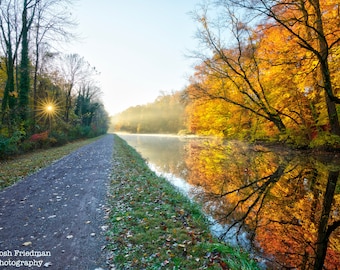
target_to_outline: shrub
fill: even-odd
[[[49,133],[50,132],[46,131],[45,132],[33,134],[30,138],[29,141],[33,143],[34,143],[35,147],[38,148],[46,147],[47,146],[47,142]]]
[[[57,146],[58,144],[58,140],[56,138],[52,137],[49,137],[51,138],[47,138],[49,139],[47,140],[49,145],[52,146]]]
[[[81,137],[88,137],[91,131],[91,127],[89,126],[81,126],[80,129],[80,133]]]
[[[309,146],[312,148],[318,148],[333,149],[340,148],[340,136],[334,135],[327,132],[320,132],[317,137],[313,140],[311,142]]]
[[[309,141],[306,131],[302,130],[287,129],[285,133],[279,135],[279,141],[285,143],[285,144],[293,146],[293,147],[302,149],[308,147]]]
[[[51,135],[51,140],[53,137],[52,143],[53,141],[54,146],[60,146],[65,144],[69,142],[68,136],[64,132],[60,131],[52,131],[50,135]]]
[[[0,158],[4,158],[9,155],[17,154],[19,151],[19,146],[24,138],[26,133],[22,131],[15,131],[12,136],[10,138],[0,135]]]
[[[20,149],[25,153],[26,152],[28,152],[34,149],[35,147],[36,149],[36,144],[34,142],[27,140],[23,141],[20,145]]]
[[[48,136],[48,131],[45,131],[45,132],[33,134],[30,138],[31,143],[32,142],[36,142],[43,141],[47,140]]]
[[[0,158],[3,158],[10,154],[16,153],[17,149],[14,145],[10,143],[10,139],[0,135]]]

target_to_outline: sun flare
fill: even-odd
[[[59,116],[60,110],[58,103],[56,100],[48,98],[47,98],[39,101],[37,107],[37,117],[38,121],[42,120],[46,121],[46,120],[54,118]]]
[[[50,105],[47,105],[46,110],[48,113],[52,113],[54,111],[54,107],[51,103]]]

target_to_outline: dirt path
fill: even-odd
[[[112,167],[113,135],[108,135],[95,142],[82,148],[63,158],[46,168],[26,178],[13,186],[6,189],[0,193],[0,269],[37,269],[44,268],[60,270],[70,269],[75,270],[93,270],[99,267],[105,268],[105,260],[102,256],[101,250],[105,242],[104,232],[105,228],[104,212],[106,194]],[[17,266],[6,266],[16,262]]]

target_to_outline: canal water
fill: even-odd
[[[251,145],[237,141],[227,141],[220,138],[206,138],[157,135],[144,135],[118,134],[130,145],[136,149],[147,161],[151,169],[166,178],[182,192],[194,200],[202,204],[203,209],[211,222],[211,229],[214,234],[229,243],[243,248],[255,255],[264,269],[321,269],[322,265],[327,269],[340,269],[340,185],[339,181],[340,159],[338,155],[333,153],[326,154],[294,151],[280,147],[268,147],[261,145]]]

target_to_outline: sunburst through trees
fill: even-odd
[[[60,108],[57,101],[55,99],[47,98],[42,100],[41,99],[38,103],[37,110],[37,123],[39,123],[43,125],[48,125],[48,128],[51,132],[52,126],[52,122],[54,118],[59,118]]]

